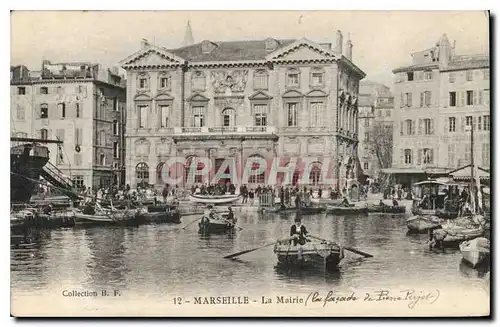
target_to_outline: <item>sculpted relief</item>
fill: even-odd
[[[235,92],[243,92],[246,86],[247,81],[248,77],[248,70],[235,70],[231,71],[214,71],[211,76],[212,78],[213,87],[216,93],[224,93],[228,91]]]
[[[144,139],[139,139],[141,140],[136,141],[135,145],[136,149],[136,156],[139,157],[148,157],[150,152],[150,142]]]

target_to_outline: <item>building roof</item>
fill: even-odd
[[[212,43],[218,46],[209,53],[203,53],[202,48],[202,43],[198,43],[190,46],[167,50],[169,52],[187,60],[189,62],[201,62],[224,61],[253,60],[265,60],[267,55],[272,52],[272,51],[266,50],[266,40],[249,40],[247,41],[230,41],[212,42]],[[294,39],[286,39],[282,40],[277,40],[279,44],[273,51],[283,48],[291,44],[297,40]]]
[[[454,56],[449,64],[446,68],[442,69],[442,71],[457,70],[473,69],[484,68],[490,68],[489,55],[461,55],[459,56]]]

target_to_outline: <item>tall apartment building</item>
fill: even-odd
[[[125,83],[117,68],[107,69],[99,65],[88,63],[53,63],[43,60],[42,71],[30,71],[24,66],[18,66],[11,69],[11,136],[59,140],[63,141],[62,146],[49,145],[50,161],[78,186],[97,187],[124,183],[124,166],[125,150],[123,133],[125,129],[126,115],[125,106],[126,100]]]
[[[399,182],[409,184],[430,175],[443,174],[471,163],[470,134],[465,127],[469,125],[473,127],[475,136],[474,151],[475,164],[489,170],[490,162],[490,72],[489,55],[457,55],[447,36],[443,35],[434,47],[412,54],[413,60],[411,65],[392,70],[396,77],[394,89],[395,95],[395,116],[393,168],[385,171],[395,174]]]
[[[359,82],[365,75],[352,61],[352,44],[349,40],[344,44],[339,30],[334,48],[331,44],[319,44],[306,39],[293,39],[281,40],[270,38],[263,40],[220,42],[206,41],[176,49],[166,49],[143,42],[141,49],[120,63],[127,72],[127,154],[127,182],[132,186],[142,183],[154,184],[159,187],[165,184],[160,171],[169,157],[184,157],[188,161],[195,157],[210,157],[217,171],[225,158],[233,158],[241,164],[251,157],[259,157],[269,161],[278,156],[298,157],[310,155],[335,159],[335,176],[340,176],[337,187],[344,187],[347,179],[356,173],[357,155],[357,103]],[[250,176],[250,186],[264,183],[268,176],[268,172]],[[313,184],[320,184],[320,163],[314,165],[311,179]],[[292,183],[298,184],[300,176],[296,171]],[[183,186],[188,186],[187,170]],[[207,182],[199,176],[194,182]]]
[[[388,86],[372,81],[361,81],[360,85],[359,104],[359,139],[358,154],[362,170],[365,175],[371,178],[377,178],[382,169],[390,167],[392,159],[392,144],[393,120],[394,98]]]

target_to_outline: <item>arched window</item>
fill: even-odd
[[[316,162],[312,164],[312,166],[309,177],[309,181],[310,185],[312,185],[316,186],[320,184],[321,172],[321,163],[318,163]]]
[[[49,113],[48,104],[41,104],[40,107],[40,118],[44,119],[48,118]]]
[[[156,172],[156,183],[159,184],[163,184],[163,175],[162,177],[163,172],[163,168],[165,164],[165,162],[161,162],[157,165]]]
[[[184,170],[184,180],[186,184],[190,181],[189,176],[192,162],[196,157],[197,156],[192,156],[187,158],[185,163]],[[194,179],[194,183],[203,183],[203,176],[201,175],[195,174]],[[196,171],[200,171],[204,168],[204,164],[202,162],[198,162]]]
[[[222,115],[223,121],[223,125],[224,127],[235,126],[235,110],[232,108],[227,108],[223,110]]]
[[[249,173],[249,183],[257,184],[261,184],[265,183],[265,172],[259,173],[258,172],[259,167],[259,163],[255,162],[253,162],[251,169]],[[261,156],[255,155],[250,157],[250,159],[253,158],[259,158],[263,159],[263,157]]]
[[[142,162],[136,165],[136,174],[137,184],[149,184],[149,167],[146,163]]]
[[[106,164],[106,158],[105,154],[100,154],[99,159],[99,163],[101,166],[105,166]]]

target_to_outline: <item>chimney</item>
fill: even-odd
[[[346,43],[346,47],[345,56],[348,60],[352,61],[352,51],[353,45],[350,39],[350,37]]]
[[[341,54],[342,54],[342,49],[343,39],[342,32],[339,30],[337,30],[336,35],[336,46],[335,50]]]
[[[148,40],[144,38],[141,40],[141,48],[145,48],[149,46],[150,45]]]

